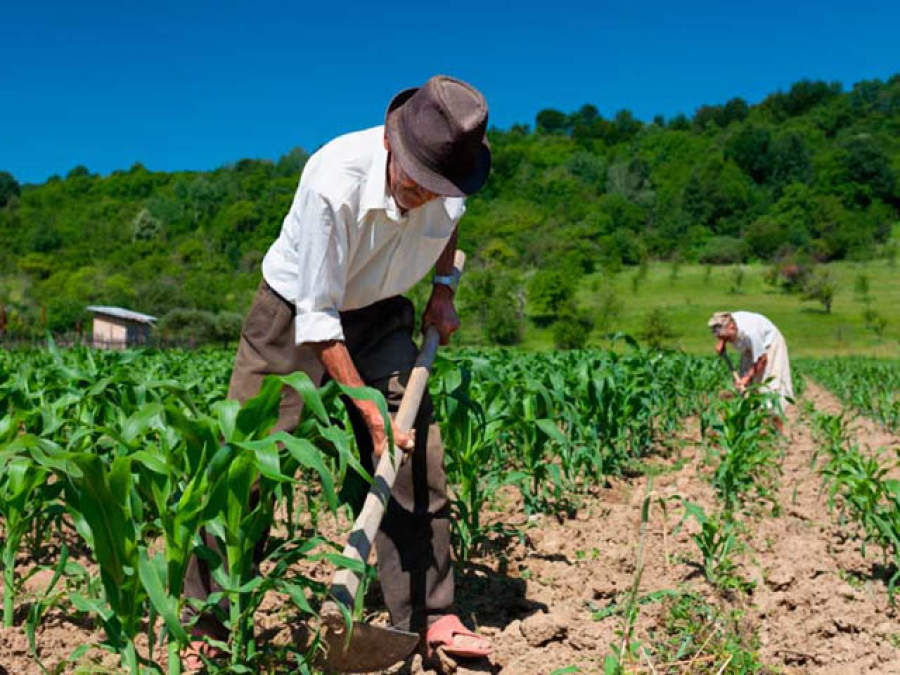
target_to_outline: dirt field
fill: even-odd
[[[736,554],[736,574],[754,586],[749,590],[722,594],[707,582],[698,566],[700,555],[690,535],[698,529],[693,521],[672,533],[682,514],[672,499],[663,510],[662,499],[680,495],[710,511],[716,506],[714,492],[704,477],[703,456],[695,423],[650,462],[653,468],[644,475],[616,481],[585,498],[571,519],[526,518],[512,492],[500,494],[500,510],[490,518],[520,527],[525,538],[497,541],[488,554],[478,556],[459,570],[457,590],[462,619],[494,640],[495,653],[490,662],[458,663],[458,675],[487,672],[508,675],[550,675],[555,672],[602,673],[605,656],[620,651],[626,620],[614,607],[624,607],[634,585],[638,555],[643,561],[631,642],[650,645],[662,639],[671,620],[672,591],[691,592],[724,615],[739,611],[733,624],[735,638],[743,641],[773,673],[827,675],[900,673],[900,621],[888,601],[886,571],[879,551],[871,546],[863,558],[852,526],[841,526],[827,507],[820,477],[810,465],[816,445],[808,425],[794,410],[778,491],[779,514],[765,510],[742,519],[746,527],[740,537],[748,545]],[[643,657],[631,663],[626,672],[657,673],[723,673],[729,657],[714,648],[720,638],[700,622],[693,639],[708,646],[681,662],[662,662]],[[96,635],[62,615],[51,615],[37,637],[38,649],[49,665]],[[0,674],[28,675],[41,673],[28,654],[27,638],[21,623],[12,629],[0,628]],[[859,418],[854,424],[861,447],[900,449],[900,438],[889,435],[872,422]],[[820,411],[839,412],[840,404],[828,393],[810,382],[805,395]],[[276,635],[284,619],[274,598],[260,624]],[[430,674],[417,657],[390,673]],[[110,656],[82,666],[82,673],[103,672],[116,661]],[[641,505],[649,493],[652,507],[641,547]],[[373,590],[370,605],[380,620],[377,589]],[[28,587],[35,590],[47,579],[31,579]],[[594,621],[594,613],[609,615]]]

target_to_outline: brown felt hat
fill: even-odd
[[[469,84],[447,76],[438,75],[431,78],[422,87],[405,90],[394,97],[387,109],[385,127],[391,150],[405,172],[422,187],[439,195],[460,197],[473,194],[483,186],[490,172],[491,152],[485,134],[488,117],[487,103],[481,93]]]

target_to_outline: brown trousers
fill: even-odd
[[[444,450],[437,424],[433,422],[432,402],[426,391],[415,422],[416,444],[412,459],[401,467],[375,544],[380,584],[394,626],[404,630],[419,631],[451,610],[454,597],[449,514],[444,467]],[[323,368],[309,347],[294,344],[294,308],[262,281],[244,323],[227,396],[242,403],[257,394],[265,375],[303,371],[318,385],[324,380]],[[348,350],[364,382],[384,393],[391,414],[396,414],[417,352],[413,339],[414,315],[412,303],[403,297],[393,297],[361,309],[340,314]],[[184,592],[189,597],[204,599],[217,588],[204,562],[195,558],[190,561]],[[282,390],[279,420],[274,430],[294,431],[299,421],[303,403],[297,392],[287,386]],[[374,472],[371,435],[353,403],[345,398],[362,462],[369,472]],[[343,494],[354,494],[350,501],[355,513],[361,508],[365,493],[363,479],[357,479]],[[197,622],[201,632],[216,635],[222,630],[209,616]]]

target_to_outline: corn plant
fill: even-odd
[[[888,591],[892,604],[900,576],[900,481],[889,478],[890,473],[900,467],[900,461],[884,461],[883,450],[869,456],[863,453],[850,441],[843,415],[836,416],[818,412],[815,419],[820,435],[827,440],[826,450],[830,459],[820,468],[824,483],[828,488],[830,508],[839,510],[843,520],[854,522],[862,529],[863,537],[861,552],[865,556],[867,543],[875,543],[882,548],[886,561],[893,563],[894,572],[888,581]]]
[[[757,501],[766,501],[775,508],[774,485],[780,472],[779,451],[770,427],[769,396],[755,388],[748,391],[745,396],[720,401],[704,414],[703,433],[710,440],[711,461],[717,465],[711,481],[727,513],[731,513],[742,506],[751,493]]]
[[[17,579],[15,575],[16,557],[28,532],[34,532],[39,539],[42,535],[42,516],[48,515],[51,510],[57,510],[54,502],[62,485],[48,485],[47,480],[51,473],[17,451],[24,443],[13,442],[6,451],[7,459],[0,458],[0,521],[3,527],[3,536],[0,542],[0,564],[2,568],[4,586],[3,603],[3,624],[8,627],[13,625],[14,615],[14,598],[23,580]]]
[[[681,522],[692,517],[700,527],[699,532],[690,535],[702,557],[701,568],[706,579],[712,584],[724,590],[747,590],[753,586],[736,575],[736,567],[732,557],[741,545],[738,535],[739,526],[730,516],[728,512],[710,515],[700,506],[681,499],[685,512]],[[675,528],[675,532],[681,527],[681,523]]]
[[[204,378],[183,384],[129,367],[128,359],[116,370],[90,382],[99,373],[90,353],[63,354],[53,350],[38,357],[43,366],[3,391],[5,405],[15,404],[13,419],[8,414],[2,418],[0,457],[8,470],[4,472],[5,561],[14,561],[22,533],[44,506],[62,508],[92,552],[100,571],[99,584],[90,583],[69,597],[75,609],[92,615],[103,626],[105,647],[119,653],[130,673],[160,672],[153,653],[160,640],[168,645],[168,673],[180,673],[180,653],[187,643],[190,625],[181,625],[183,578],[191,554],[219,557],[212,567],[222,590],[199,609],[216,611],[222,597],[230,601],[225,623],[230,632],[231,668],[239,670],[258,659],[253,638],[253,613],[266,591],[274,588],[286,594],[302,613],[312,614],[325,587],[287,569],[295,561],[326,556],[335,564],[348,564],[319,536],[279,543],[269,556],[282,574],[270,581],[256,578],[253,557],[259,537],[274,521],[277,501],[297,482],[297,471],[316,473],[327,509],[337,509],[335,478],[350,466],[364,474],[347,441],[347,433],[333,428],[326,407],[336,395],[334,387],[319,393],[303,374],[266,380],[259,395],[241,408],[234,402],[219,402],[205,414]],[[292,386],[304,397],[306,414],[296,435],[268,434],[278,415],[281,387]],[[218,552],[206,549],[198,536],[201,526],[212,532],[220,545]],[[13,594],[12,564],[4,564],[5,590]],[[146,633],[148,653],[137,653],[136,638]],[[20,405],[43,406],[42,414],[20,413]],[[49,500],[34,498],[39,488]],[[42,391],[34,382],[46,383]]]
[[[487,411],[471,397],[472,373],[467,367],[456,368],[454,363],[442,358],[436,365],[436,383],[433,387],[437,416],[443,421],[442,434],[446,449],[446,469],[449,482],[455,486],[452,492],[451,505],[454,515],[452,522],[458,560],[465,560],[488,537],[481,521],[481,513],[497,486],[499,470],[495,461],[501,429],[506,422],[502,409],[503,401],[495,398]],[[483,368],[479,374],[486,375]]]
[[[317,390],[301,378],[276,378],[242,408],[223,400],[233,356],[230,352],[96,352],[84,349],[58,350],[51,342],[45,350],[0,355],[0,490],[4,490],[4,575],[14,572],[15,556],[30,546],[33,552],[56,526],[74,527],[99,565],[99,576],[91,576],[72,561],[49,560],[60,579],[27,614],[32,636],[44,609],[55,602],[91,617],[104,629],[104,647],[119,652],[130,672],[180,672],[179,654],[192,627],[184,617],[183,582],[187,561],[193,554],[205,558],[221,591],[192,609],[217,613],[232,636],[225,644],[232,671],[260,670],[269,654],[255,642],[253,615],[266,592],[275,591],[289,598],[301,616],[312,616],[327,589],[296,572],[296,562],[321,559],[345,565],[332,544],[316,534],[316,514],[337,508],[340,483],[349,471],[362,473],[346,428],[332,422],[343,418],[335,386]],[[470,555],[490,530],[483,525],[482,510],[502,483],[516,484],[529,512],[566,510],[574,498],[625,469],[676,430],[685,417],[703,409],[716,361],[671,353],[649,353],[633,345],[621,351],[576,351],[554,354],[461,350],[438,363],[432,383],[437,419],[443,428],[460,557]],[[278,388],[293,385],[305,399],[305,413],[295,434],[267,435],[277,413]],[[258,545],[261,533],[278,519],[287,534]],[[271,573],[258,578],[254,560],[261,556]],[[307,658],[298,647],[291,653],[302,671]],[[297,490],[312,480],[320,489]],[[3,586],[15,590],[21,578]],[[157,662],[161,647],[167,664]]]

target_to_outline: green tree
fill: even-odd
[[[590,313],[585,310],[577,308],[573,303],[567,303],[560,313],[553,327],[554,346],[558,349],[581,349],[586,346],[591,332],[594,326],[594,322]]]
[[[556,318],[560,312],[573,296],[575,280],[558,270],[547,269],[549,270],[540,270],[533,275],[528,284],[527,293],[529,312],[535,320],[541,323],[550,322]]]
[[[806,284],[803,295],[803,299],[816,301],[821,303],[826,313],[830,315],[834,298],[838,288],[836,278],[830,270],[824,269],[819,269],[810,277]]]
[[[6,206],[14,197],[18,197],[21,193],[21,189],[19,184],[11,173],[4,171],[0,171],[0,207]]]
[[[538,132],[549,133],[562,133],[567,131],[569,127],[569,120],[568,116],[560,111],[553,109],[544,109],[539,112],[536,117],[536,125]]]
[[[661,349],[666,342],[677,336],[669,317],[663,308],[655,307],[646,315],[642,326],[638,333],[638,337],[646,342],[651,347],[655,349]]]

